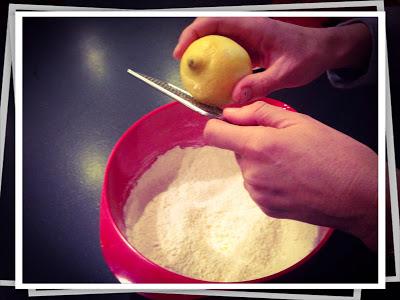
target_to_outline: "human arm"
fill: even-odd
[[[207,143],[214,146],[234,151],[243,175],[245,187],[252,198],[267,215],[278,218],[288,218],[323,226],[337,228],[358,237],[374,252],[377,248],[377,241],[378,161],[377,154],[366,146],[338,131],[325,125],[310,117],[299,113],[290,112],[259,101],[241,108],[225,108],[223,117],[230,123],[219,120],[210,120],[204,131],[204,136]]]
[[[344,26],[324,28],[314,28],[304,27],[268,18],[259,18],[255,17],[245,18],[223,18],[212,17],[208,18],[198,18],[182,32],[173,54],[175,58],[180,59],[191,42],[205,35],[214,34],[224,35],[236,41],[248,51],[254,67],[262,67],[267,69],[263,72],[249,75],[245,77],[236,84],[232,94],[233,102],[245,103],[255,98],[267,95],[276,90],[301,86],[309,83],[328,70],[347,68],[358,68],[368,63],[371,50],[371,37],[367,26],[361,22]]]
[[[332,85],[337,88],[351,88],[359,86],[377,83],[378,53],[378,23],[377,18],[365,17],[367,18],[357,18],[351,19],[338,25],[340,27],[346,26],[352,24],[362,24],[369,30],[371,43],[363,45],[367,47],[361,54],[365,54],[369,53],[368,59],[363,59],[364,62],[358,66],[344,66],[340,68],[327,70],[327,77]],[[362,46],[358,47],[361,49]]]

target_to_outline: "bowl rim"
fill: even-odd
[[[327,242],[335,230],[334,228],[315,225],[327,229],[322,238],[310,253],[305,256],[294,264],[278,272],[262,277],[254,279],[242,281],[231,281],[227,282],[221,281],[208,281],[187,276],[166,268],[154,262],[145,256],[130,243],[119,228],[111,212],[109,203],[111,198],[108,194],[109,188],[109,181],[111,164],[115,159],[116,154],[121,145],[128,135],[143,123],[160,112],[170,109],[172,107],[183,104],[176,102],[172,102],[163,105],[147,113],[134,122],[121,136],[114,145],[107,162],[104,174],[101,196],[100,210],[105,210],[111,222],[113,229],[126,246],[141,259],[153,267],[161,269],[166,272],[176,275],[194,283],[223,284],[234,284],[257,283],[268,283],[268,282],[286,274],[303,265],[325,246]],[[285,103],[275,99],[265,97],[261,99],[268,103],[274,103],[273,105],[296,112],[292,107]],[[104,248],[103,243],[100,243],[102,248]],[[100,218],[100,222],[102,222],[104,218]]]

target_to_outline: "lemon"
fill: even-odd
[[[235,85],[240,79],[247,75],[251,74],[252,70],[250,57],[244,48],[234,41],[226,37],[217,35],[209,35],[196,40],[187,48],[182,57],[180,64],[180,75],[184,87],[198,102],[221,107],[227,104],[231,101],[232,92]]]

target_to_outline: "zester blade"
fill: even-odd
[[[161,80],[141,73],[136,72],[128,68],[127,72],[135,77],[139,79],[177,101],[196,112],[207,117],[212,118],[222,119],[222,109],[212,106],[197,102],[188,92],[175,86],[170,83]]]

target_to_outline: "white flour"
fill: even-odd
[[[232,152],[208,146],[199,148],[174,148],[158,158],[154,164],[145,172],[131,192],[124,209],[126,230],[126,234],[130,243],[147,258],[160,265],[177,273],[202,280],[228,282],[250,280],[273,274],[286,268],[299,261],[313,249],[318,235],[318,227],[300,222],[270,218],[261,211],[244,188],[242,175]]]

